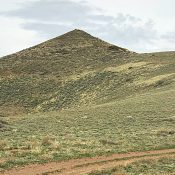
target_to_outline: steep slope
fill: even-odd
[[[81,30],[75,30],[66,34],[12,55],[7,56],[0,59],[0,84],[1,82],[0,90],[1,92],[0,97],[1,115],[9,115],[34,111],[39,111],[58,110],[73,107],[92,105],[97,105],[117,100],[124,99],[129,96],[150,91],[152,89],[157,89],[171,85],[174,89],[175,69],[175,52],[148,54],[138,54],[119,47],[112,45],[92,36]]]
[[[77,72],[87,69],[91,69],[99,67],[104,65],[103,64],[112,60],[112,59],[116,59],[116,56],[121,57],[125,55],[128,55],[128,51],[122,48],[115,46],[109,44],[97,38],[92,37],[92,36],[85,32],[80,30],[74,30],[59,37],[50,40],[38,45],[22,51],[12,55],[7,56],[0,60],[3,66],[0,71],[1,75],[24,75],[28,74],[33,75],[56,75],[59,77],[70,75]]]

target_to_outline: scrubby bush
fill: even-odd
[[[4,149],[8,146],[8,142],[6,140],[2,140],[1,142],[0,140],[0,151],[6,150]]]

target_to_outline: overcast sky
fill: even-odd
[[[145,52],[162,51],[175,50],[175,0],[0,0],[0,56],[4,56],[37,44],[57,36],[74,29],[77,28],[84,30],[95,36],[114,44],[139,52]]]

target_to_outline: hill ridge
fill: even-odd
[[[138,54],[108,43],[89,34],[81,30],[76,29],[65,34],[15,54],[9,55],[0,59],[0,80],[1,84],[0,89],[0,109],[1,113],[9,115],[10,111],[23,112],[57,110],[76,107],[101,104],[115,100],[119,100],[138,93],[148,92],[152,89],[156,89],[171,86],[174,81],[174,59],[175,53],[173,52],[146,54]]]

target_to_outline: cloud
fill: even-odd
[[[172,43],[175,43],[175,31],[170,31],[172,32],[167,32],[167,33],[161,36],[161,38]]]
[[[68,21],[72,21],[76,20],[76,22],[82,21],[84,20],[83,17],[87,17],[88,15],[92,10],[86,3],[79,3],[71,1],[55,0],[38,0],[40,1],[36,1],[28,3],[24,3],[22,8],[6,13],[6,15],[10,16],[14,16],[21,17],[27,19],[32,19],[42,21],[56,22],[63,21],[67,22]]]
[[[152,21],[144,22],[140,21],[139,19],[137,22],[135,18],[134,21],[130,20],[130,16],[124,16],[122,21],[120,22],[117,21],[119,20],[114,20],[114,21],[97,29],[97,34],[103,32],[103,34],[101,37],[106,40],[108,40],[113,43],[118,44],[125,47],[130,48],[133,50],[139,51],[143,51],[155,42],[155,41],[158,37],[157,32],[154,28],[154,25]]]
[[[0,27],[0,39],[1,37],[0,44],[0,56],[1,56],[12,53],[33,45],[37,43],[38,43],[38,39],[36,39],[37,33],[33,31],[26,30],[20,27],[20,26],[24,21],[20,19],[16,18],[13,18],[13,21],[11,18],[5,17],[1,17],[0,15],[0,26],[4,26],[2,27]],[[32,37],[32,41],[31,39]]]
[[[144,51],[151,50],[152,46],[159,40],[159,36],[157,31],[152,20],[145,21],[139,18],[126,14],[119,13],[114,16],[107,15],[100,9],[94,8],[90,6],[85,2],[78,2],[67,0],[37,0],[35,1],[30,1],[30,3],[24,3],[18,9],[5,12],[1,12],[0,15],[11,17],[15,17],[23,19],[25,22],[21,25],[24,29],[36,32],[45,39],[57,36],[75,28],[78,28],[86,31],[107,41],[135,51]],[[172,37],[164,35],[165,39],[171,38]]]

